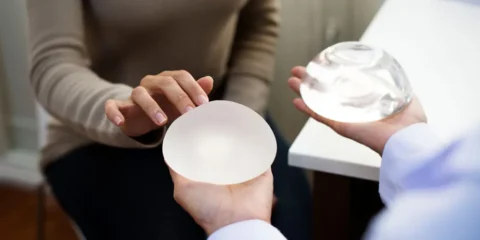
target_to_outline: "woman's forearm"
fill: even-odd
[[[53,116],[68,126],[73,130],[95,141],[112,146],[125,147],[149,147],[127,136],[116,126],[107,120],[105,116],[104,105],[107,99],[113,98],[118,99],[127,99],[133,88],[122,84],[113,84],[100,78],[89,69],[89,61],[84,40],[81,0],[65,0],[61,1],[49,0],[40,1],[28,0],[28,7],[30,22],[30,37],[31,61],[30,80],[36,96],[41,105]]]

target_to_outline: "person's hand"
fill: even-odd
[[[183,114],[197,106],[208,102],[208,95],[213,87],[213,79],[210,77],[204,77],[196,81],[187,71],[166,71],[156,75],[151,75],[144,77],[141,81],[140,85],[133,90],[129,99],[110,99],[105,104],[105,110],[107,118],[113,123],[121,128],[126,135],[132,137],[138,137],[158,128],[166,124],[168,120],[172,121],[182,114]]]
[[[246,220],[258,219],[270,223],[273,200],[273,176],[271,170],[254,179],[244,183],[234,185],[222,186],[196,182],[189,180],[170,170],[171,175],[174,185],[174,198],[193,218],[209,235],[221,228],[230,224]]]
[[[427,122],[427,119],[421,105],[415,96],[411,103],[402,111],[394,115],[380,121],[365,123],[347,123],[337,122],[323,117],[310,110],[301,98],[296,98],[293,102],[296,108],[312,117],[316,120],[328,126],[340,135],[358,142],[370,148],[380,154],[382,154],[385,145],[389,138],[398,131],[406,127],[416,123]],[[298,94],[301,82],[301,80],[306,73],[305,67],[296,67],[292,69],[292,76],[288,81],[290,88]]]

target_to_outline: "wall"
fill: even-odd
[[[322,2],[317,0],[302,1],[282,0],[282,19],[280,37],[278,45],[275,78],[272,88],[272,93],[269,111],[276,123],[283,133],[287,140],[292,141],[306,121],[307,117],[297,111],[292,104],[292,100],[296,95],[287,87],[287,81],[290,75],[290,69],[296,65],[305,65],[312,58],[313,54],[321,49],[320,43],[323,37],[321,15],[317,13],[322,9]]]
[[[281,34],[278,46],[275,80],[272,87],[272,95],[269,109],[271,114],[287,140],[293,141],[305,123],[307,117],[297,111],[292,105],[292,101],[295,96],[287,85],[287,81],[290,75],[290,70],[293,66],[300,65],[305,65],[317,54],[324,48],[337,42],[349,40],[358,40],[383,2],[383,0],[304,0],[300,1],[286,0],[282,0],[282,21]]]
[[[287,86],[287,80],[290,75],[290,68],[296,65],[305,65],[315,55],[327,46],[336,42],[346,40],[358,39],[383,0],[303,0],[299,1],[291,0],[281,0],[283,5],[282,12],[282,25],[277,58],[277,69],[271,97],[270,112],[287,139],[292,142],[308,118],[293,108],[291,101],[295,96]],[[11,147],[17,149],[26,149],[35,150],[44,141],[46,115],[34,102],[29,85],[27,49],[27,21],[25,0],[0,0],[0,70],[4,70],[0,77],[0,155],[5,146],[1,144],[6,142],[5,137],[8,132],[11,137]],[[4,162],[11,163],[34,169],[37,156],[21,151],[10,151]],[[10,170],[7,175],[25,179],[30,178]],[[5,173],[5,167],[0,166],[0,176]],[[37,182],[41,177],[34,175],[32,182]],[[1,127],[6,124],[6,129]]]
[[[286,83],[291,67],[298,65],[304,65],[316,54],[327,46],[339,41],[358,39],[383,1],[384,0],[304,0],[300,1],[282,0],[282,25],[277,58],[277,69],[271,98],[270,111],[277,123],[288,140],[293,140],[303,125],[307,118],[296,111],[291,102],[295,95],[288,88]],[[2,0],[0,4],[0,48],[4,49],[4,62],[6,82],[6,90],[10,93],[7,97],[7,106],[10,110],[6,120],[9,129],[12,134],[12,145],[18,148],[34,149],[38,147],[38,140],[42,141],[45,132],[36,133],[35,128],[44,125],[45,115],[41,110],[36,109],[28,83],[27,53],[26,44],[26,15],[25,0]],[[39,121],[35,122],[35,115]]]
[[[381,6],[385,0],[364,0],[360,1],[352,0],[353,4],[353,8],[352,19],[353,36],[356,40],[361,37],[378,10]]]
[[[5,79],[3,92],[6,107],[9,111],[5,115],[5,121],[8,129],[11,134],[11,146],[14,148],[27,149],[38,149],[37,137],[36,108],[29,85],[28,61],[27,38],[27,25],[26,4],[25,0],[2,0],[0,3],[0,49],[2,49],[3,66]]]

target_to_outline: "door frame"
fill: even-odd
[[[6,114],[6,110],[5,105],[6,97],[4,91],[5,87],[5,78],[2,53],[2,52],[0,48],[0,157],[6,153],[8,149],[9,143],[7,135],[6,120],[5,121]]]

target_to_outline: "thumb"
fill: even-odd
[[[205,76],[205,77],[200,78],[197,82],[205,92],[207,95],[212,91],[213,87],[213,82],[214,82],[213,78],[209,76]]]
[[[119,126],[123,125],[125,121],[125,117],[122,112],[123,109],[136,106],[135,105],[131,100],[116,100],[110,99],[106,101],[105,106],[105,113],[109,121],[110,121],[116,125]]]
[[[169,170],[173,183],[179,187],[187,186],[190,181],[184,177],[177,173],[172,169],[169,166]]]

